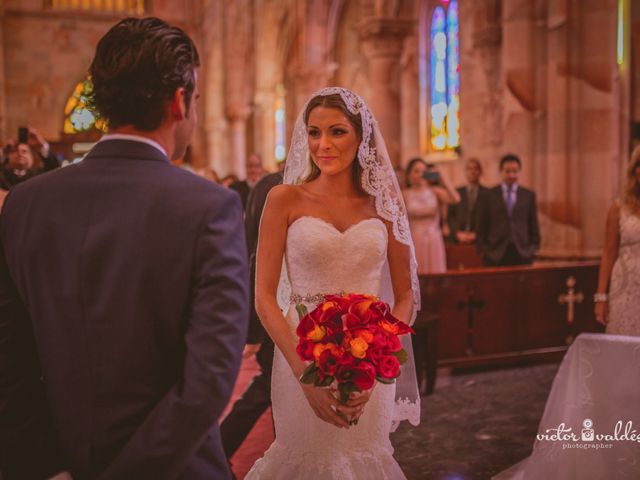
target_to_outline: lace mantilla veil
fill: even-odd
[[[377,214],[391,224],[395,239],[410,248],[410,268],[413,297],[413,313],[410,324],[414,323],[417,312],[420,308],[420,292],[417,271],[417,264],[405,206],[399,185],[377,122],[361,97],[347,89],[339,87],[330,87],[322,89],[311,95],[298,117],[294,127],[291,145],[284,173],[284,184],[300,184],[310,171],[310,158],[304,113],[310,100],[318,96],[340,95],[347,108],[352,114],[360,115],[362,123],[362,140],[358,148],[357,160],[362,168],[362,188],[374,198]],[[414,425],[418,425],[420,421],[420,402],[413,353],[410,336],[405,334],[402,338],[402,343],[409,356],[408,360],[402,367],[400,376],[396,382],[396,398],[393,416],[392,430],[396,429],[400,421],[407,420]],[[284,262],[278,289],[278,303],[283,310],[288,307],[291,290]],[[381,286],[381,299],[393,306],[393,293],[388,263],[386,261]]]

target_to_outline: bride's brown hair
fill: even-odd
[[[632,152],[626,177],[626,182],[623,191],[622,204],[635,213],[640,212],[640,182],[639,182],[636,174],[636,170],[640,165],[640,145],[638,145]]]
[[[355,130],[359,142],[361,142],[363,134],[362,121],[360,115],[351,113],[338,93],[324,96],[320,95],[313,98],[309,101],[304,113],[303,117],[305,125],[308,126],[308,119],[311,111],[317,107],[333,108],[341,111],[346,117]],[[357,191],[363,193],[367,193],[363,190],[362,183],[362,168],[359,161],[357,152],[352,164],[352,179]],[[304,178],[303,183],[313,180],[321,174],[320,170],[309,156],[310,168],[310,173]],[[370,138],[370,144],[373,148],[373,138]]]

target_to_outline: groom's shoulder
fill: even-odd
[[[175,188],[192,198],[198,202],[205,200],[213,200],[224,203],[236,199],[240,202],[240,197],[234,190],[224,187],[194,173],[176,166],[171,166],[171,173],[174,178],[173,184]]]

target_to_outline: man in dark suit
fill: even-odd
[[[242,202],[243,208],[246,209],[248,199],[252,190],[259,180],[264,176],[265,172],[262,163],[262,157],[256,153],[252,153],[247,159],[245,166],[246,166],[246,179],[232,183],[229,187],[240,195]]]
[[[537,216],[536,197],[534,192],[518,185],[518,177],[521,170],[521,162],[519,158],[511,153],[503,157],[500,162],[500,171],[503,180],[501,184],[491,189],[483,195],[478,206],[477,227],[477,247],[479,252],[483,257],[483,264],[489,266],[524,265],[532,263],[536,252],[540,244],[540,234]]]
[[[0,219],[0,464],[4,480],[44,479],[66,469],[74,479],[228,479],[230,474],[221,444],[217,422],[229,399],[237,375],[246,333],[248,310],[248,273],[241,205],[236,194],[170,164],[170,159],[183,155],[197,121],[196,111],[198,52],[185,32],[156,18],[128,19],[119,22],[99,41],[91,68],[96,108],[109,123],[109,134],[104,136],[81,163],[39,176],[11,189]]]
[[[476,221],[477,207],[480,197],[485,194],[488,189],[479,183],[482,173],[482,166],[477,158],[470,158],[467,163],[465,169],[467,184],[457,188],[461,201],[456,204],[449,204],[447,219],[450,228],[451,238],[453,242],[463,244],[470,244],[475,242],[476,238]]]
[[[245,228],[249,258],[251,293],[251,303],[248,335],[244,355],[246,359],[255,354],[261,372],[255,377],[240,399],[234,404],[232,409],[220,425],[223,446],[228,459],[231,459],[260,417],[271,404],[271,377],[274,349],[273,341],[266,333],[254,308],[256,257],[260,221],[268,193],[275,186],[282,183],[283,175],[280,171],[265,176],[256,184],[249,197],[245,214]]]

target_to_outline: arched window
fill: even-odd
[[[95,129],[105,131],[106,126],[103,120],[96,118],[94,114],[88,107],[88,101],[91,90],[91,81],[87,78],[77,84],[71,96],[67,101],[64,112],[65,118],[63,128],[63,133],[71,135],[86,132]]]
[[[426,152],[445,152],[452,151],[460,147],[460,80],[459,57],[459,21],[457,0],[435,0],[436,5],[432,12],[431,17],[424,22],[421,29],[420,84],[423,107],[421,121],[426,128],[422,128],[422,135],[428,137],[421,142]]]
[[[101,14],[118,14],[141,15],[145,14],[145,4],[144,0],[49,0],[49,8],[53,10],[70,11],[83,11]]]
[[[286,134],[285,111],[285,93],[283,85],[278,85],[276,92],[275,105],[274,104],[275,118],[275,159],[277,163],[285,160],[286,152],[285,144]]]

